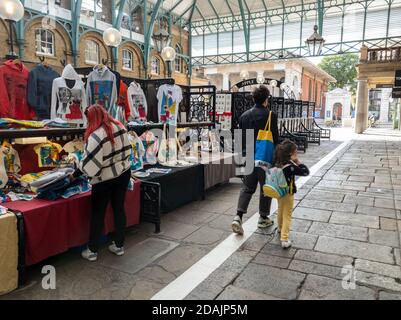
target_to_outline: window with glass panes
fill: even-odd
[[[129,50],[124,49],[123,51],[122,49],[122,59],[123,69],[128,70],[133,70],[133,53]]]
[[[99,62],[99,46],[95,41],[91,40],[87,40],[86,42],[85,57],[85,62],[89,64],[98,64]]]
[[[152,59],[151,66],[151,70],[152,74],[159,75],[160,73],[160,61],[157,57],[153,57]]]
[[[176,45],[176,55],[177,53],[175,60],[174,65],[175,63],[175,71],[181,73],[182,71],[182,58],[178,55],[182,54],[182,50],[180,46],[178,45]]]
[[[54,34],[50,30],[44,29],[36,29],[35,32],[36,52],[37,54],[48,55],[54,56],[55,51],[54,44]]]

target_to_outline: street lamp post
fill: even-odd
[[[5,21],[9,23],[9,31],[10,53],[5,57],[8,59],[14,59],[19,57],[14,51],[13,23],[18,21],[22,19],[24,15],[24,8],[20,0],[2,0],[0,3],[0,17],[4,19]]]
[[[120,31],[114,28],[109,28],[104,31],[103,35],[103,39],[106,45],[110,47],[111,55],[111,59],[112,69],[116,71],[116,62],[113,53],[114,48],[116,48],[121,44],[122,38]]]

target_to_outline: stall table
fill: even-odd
[[[236,166],[234,158],[235,154],[229,153],[220,153],[216,154],[204,154],[201,158],[201,162],[204,166],[204,185],[205,191],[217,185],[228,182],[232,178],[236,176]]]
[[[23,217],[25,233],[25,265],[28,266],[38,263],[50,257],[64,252],[71,248],[81,246],[88,242],[91,210],[91,193],[87,192],[67,199],[61,199],[54,201],[36,199],[29,201],[17,201],[2,204],[13,212],[20,212]],[[133,191],[128,191],[126,197],[125,206],[127,218],[127,226],[132,226],[140,223],[140,182],[136,181]],[[110,203],[106,214],[104,232],[106,235],[114,230],[114,221],[113,214]]]
[[[202,164],[198,164],[186,167],[166,167],[158,164],[150,168],[156,168],[171,169],[170,173],[164,174],[156,173],[152,173],[147,177],[140,179],[144,182],[149,182],[159,184],[161,189],[161,213],[166,213],[171,211],[191,202],[204,198],[204,167]],[[151,167],[145,169],[141,171],[145,171]]]

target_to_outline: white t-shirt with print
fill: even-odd
[[[166,84],[161,86],[160,85],[157,96],[158,102],[158,113],[160,122],[166,122],[171,125],[177,125],[177,118],[179,107],[179,105],[183,99],[182,92],[181,88],[176,85],[170,85]]]

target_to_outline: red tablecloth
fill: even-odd
[[[18,201],[1,204],[11,210],[19,211],[23,214],[25,231],[26,261],[27,266],[38,263],[52,256],[65,252],[70,248],[80,246],[88,242],[89,236],[89,227],[91,211],[90,192],[67,199],[63,199],[52,201],[35,199],[31,201]],[[139,224],[140,216],[140,182],[137,181],[133,191],[127,192],[125,206],[127,218],[127,226],[131,226]],[[114,217],[110,204],[106,215],[104,233],[106,234],[114,231]]]

